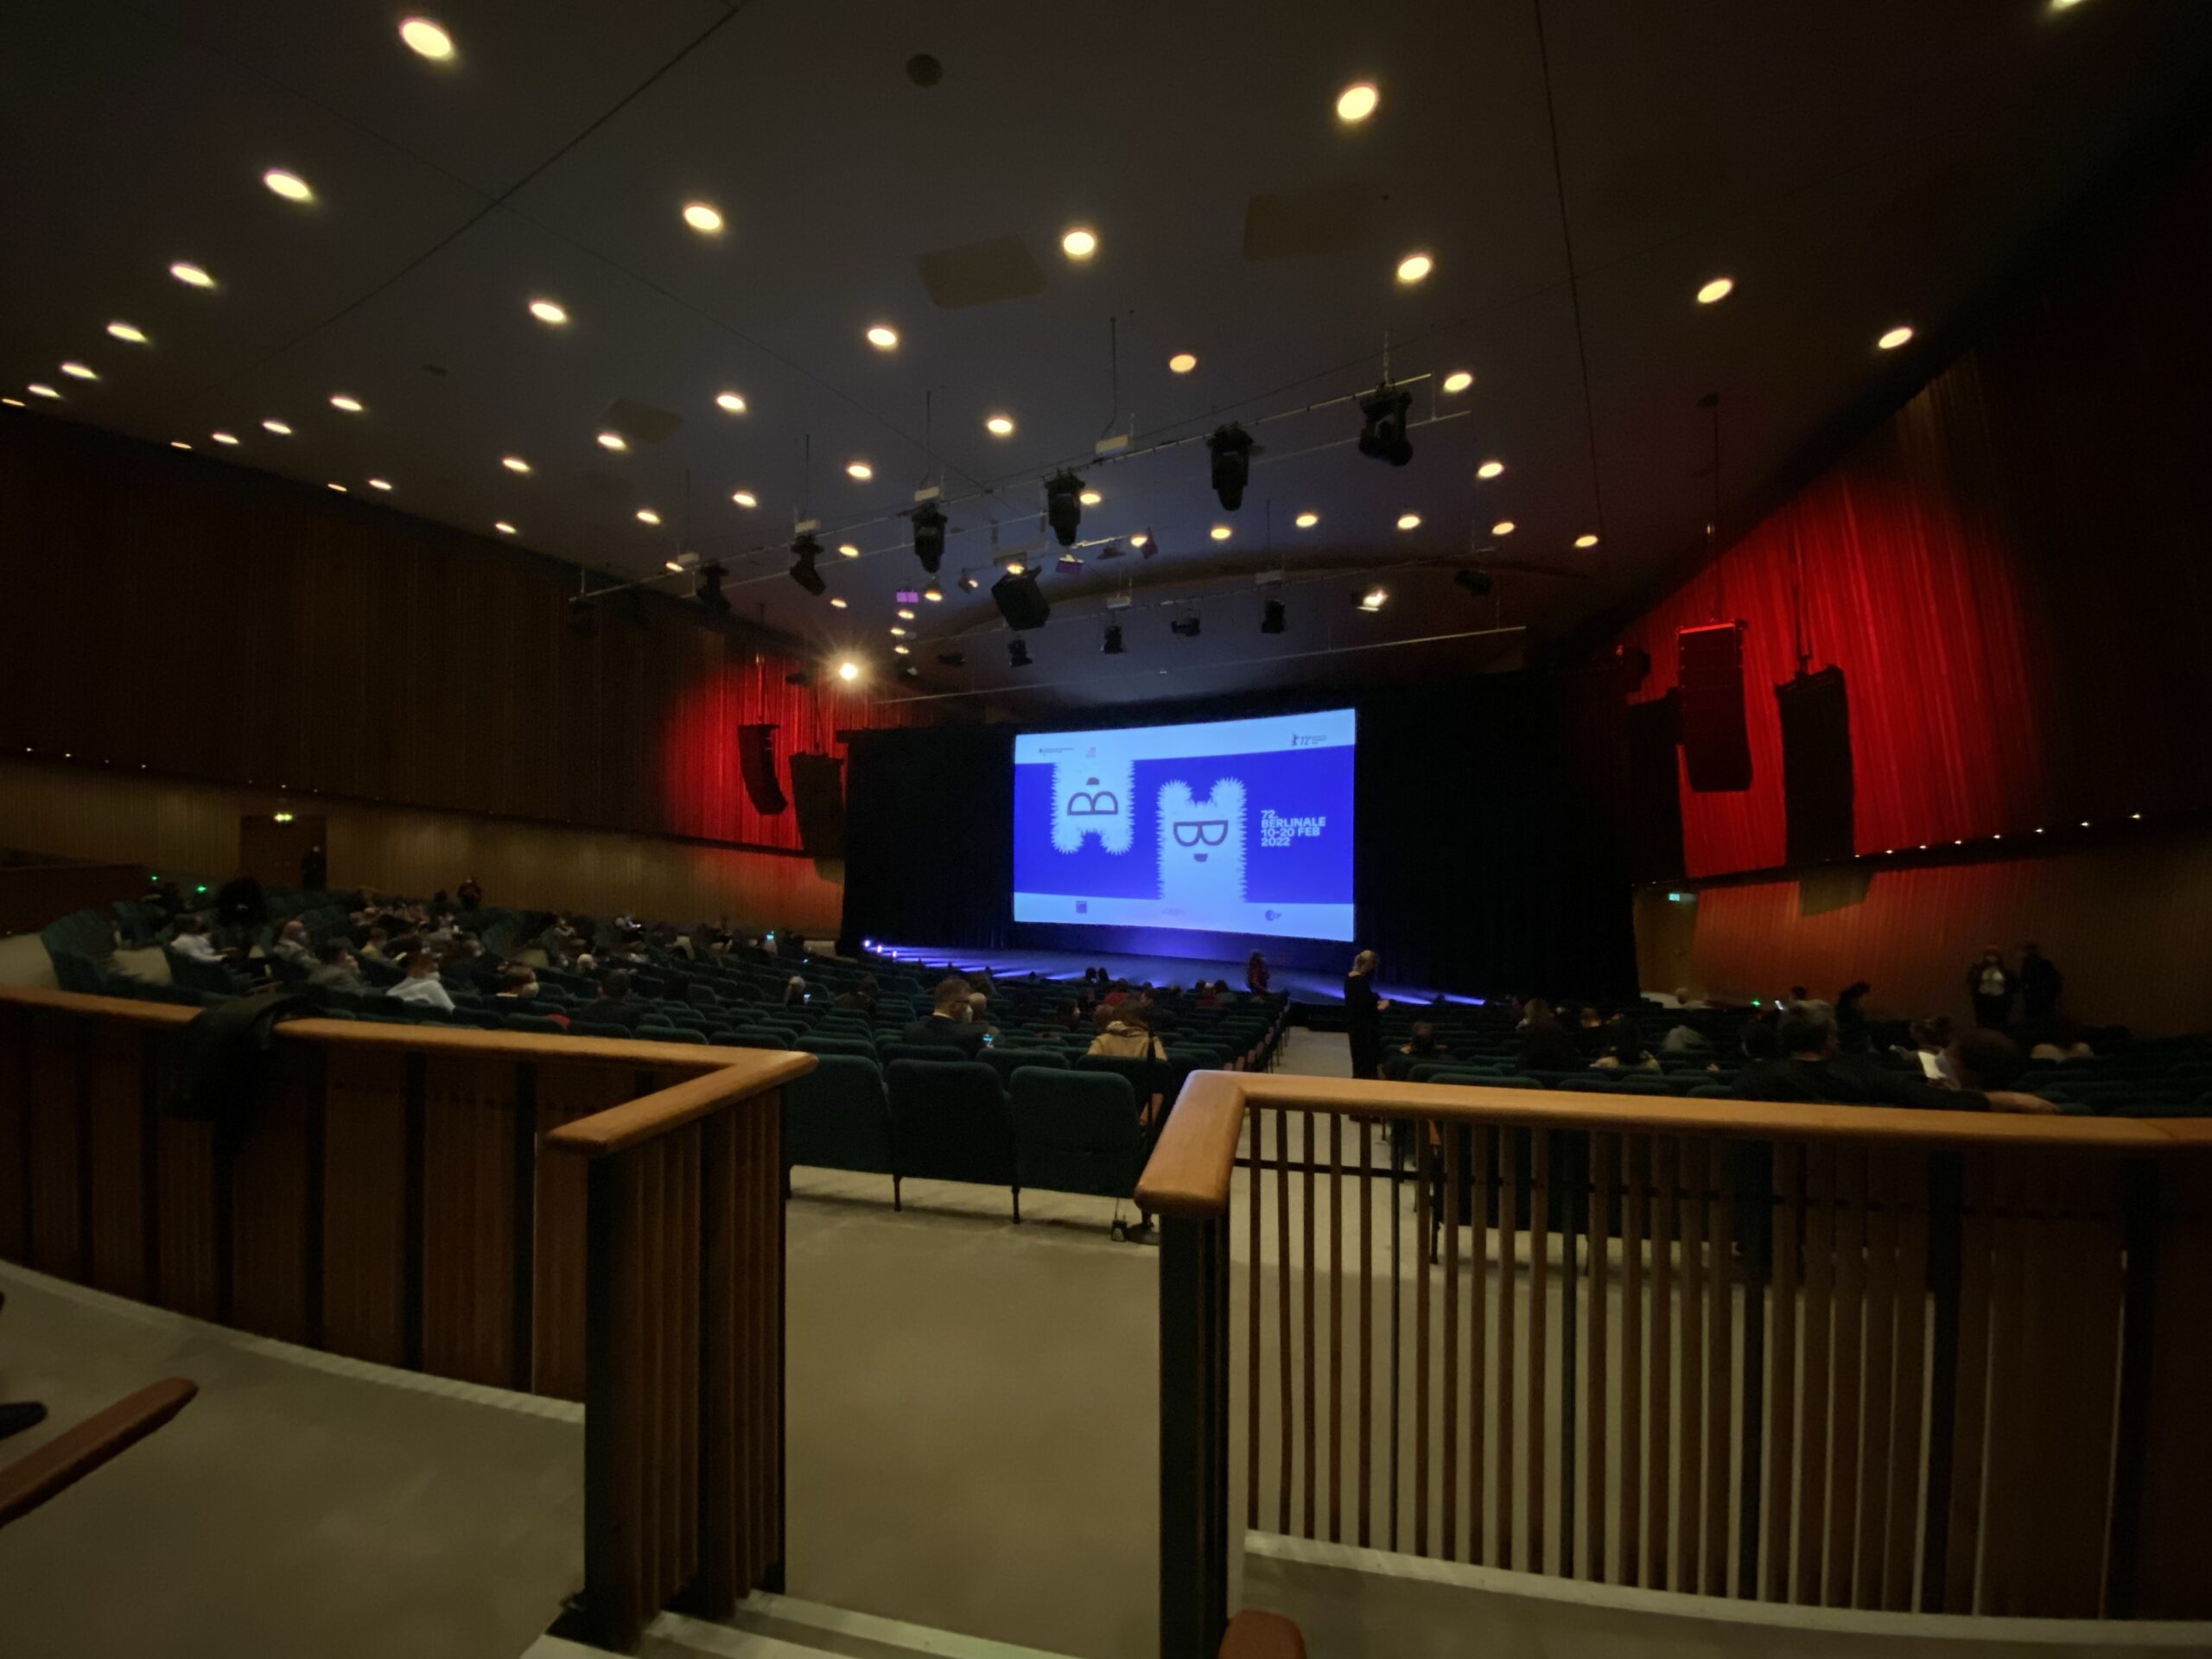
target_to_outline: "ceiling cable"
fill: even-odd
[[[1570,301],[1578,351],[1594,516],[1598,532],[1602,537],[1606,532],[1587,345],[1565,185],[1554,87],[1544,28],[1543,0],[1531,0],[1544,93],[1558,212],[1567,272],[1567,288]]]

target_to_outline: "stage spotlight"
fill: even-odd
[[[1124,655],[1123,629],[1120,624],[1109,624],[1105,627],[1102,646],[1103,655]]]
[[[1394,466],[1402,467],[1408,463],[1414,453],[1405,427],[1412,394],[1385,381],[1360,402],[1363,424],[1357,443],[1361,454],[1388,461]]]
[[[1073,472],[1063,472],[1048,480],[1046,485],[1048,523],[1059,543],[1065,547],[1073,545],[1083,516],[1079,498],[1083,488],[1081,479]]]
[[[959,586],[963,590],[971,592],[977,590],[980,586],[979,578],[971,571],[963,571],[959,580]]]
[[[946,515],[932,501],[917,508],[909,515],[912,524],[914,552],[925,571],[933,575],[938,570],[944,550],[946,533]]]
[[[1010,643],[1008,649],[1009,667],[1015,669],[1023,669],[1032,666],[1032,661],[1026,641],[1017,639]]]
[[[1271,599],[1264,601],[1262,620],[1259,630],[1264,634],[1282,634],[1286,629],[1286,612],[1283,601]]]
[[[597,607],[595,601],[579,596],[569,600],[568,620],[571,630],[581,638],[592,638],[596,636]]]
[[[728,614],[731,608],[730,602],[722,592],[722,582],[727,569],[719,563],[701,565],[697,571],[694,598],[702,608],[717,614]]]
[[[965,666],[964,652],[958,651],[952,651],[939,653],[937,659],[940,665],[950,668],[960,668]]]
[[[1200,636],[1202,626],[1202,619],[1195,613],[1175,620],[1171,624],[1171,632],[1179,637],[1192,639]]]
[[[1455,572],[1454,582],[1472,595],[1478,598],[1488,595],[1492,590],[1494,584],[1492,577],[1486,572],[1472,569],[1464,569]]]
[[[789,571],[791,579],[811,595],[819,596],[825,591],[826,582],[815,566],[821,550],[819,543],[809,533],[799,537],[791,545],[794,562]]]
[[[936,582],[932,581],[921,590],[922,599],[931,602],[941,602],[944,598],[943,591]]]
[[[1234,511],[1240,507],[1249,477],[1250,453],[1255,444],[1242,427],[1231,424],[1217,428],[1206,442],[1211,456],[1211,486],[1224,510]]]

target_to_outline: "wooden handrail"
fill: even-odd
[[[0,1468],[0,1528],[17,1520],[148,1436],[176,1416],[198,1392],[196,1382],[172,1377],[148,1386],[77,1424],[14,1463]]]
[[[1300,1630],[1294,1622],[1280,1614],[1247,1609],[1231,1618],[1218,1651],[1218,1659],[1306,1659],[1306,1648]]]
[[[818,1061],[812,1054],[746,1049],[716,1051],[732,1058],[710,1072],[557,1128],[543,1137],[544,1150],[593,1159],[620,1153],[709,1116],[734,1100],[761,1094],[814,1070]]]
[[[2212,1120],[2044,1116],[1862,1106],[1765,1103],[1619,1093],[1589,1093],[1318,1077],[1288,1074],[1192,1073],[1168,1118],[1137,1187],[1139,1203],[1159,1214],[1197,1217],[1224,1214],[1247,1104],[1329,1114],[1578,1130],[1705,1134],[1782,1141],[1854,1141],[1930,1147],[2102,1150],[2152,1154],[2212,1147]]]

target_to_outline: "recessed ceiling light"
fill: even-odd
[[[1319,521],[1319,515],[1316,512],[1308,511],[1299,513],[1294,521],[1297,528],[1308,529],[1314,527]]]
[[[1411,531],[1419,527],[1421,522],[1420,515],[1409,512],[1402,514],[1396,520],[1396,528],[1402,531]]]
[[[664,560],[664,569],[671,573],[681,573],[685,568],[681,560],[676,559]]]
[[[849,601],[841,596],[833,596],[829,601],[833,608],[844,609],[848,607]]]
[[[597,442],[601,447],[613,452],[626,451],[627,447],[626,441],[620,432],[610,430],[603,430],[597,434]]]
[[[552,326],[566,325],[568,315],[562,306],[553,301],[540,298],[530,302],[528,307],[530,313],[539,321]]]
[[[734,414],[746,412],[747,403],[742,396],[733,391],[726,391],[717,394],[715,404],[725,411]]]
[[[1599,538],[1595,533],[1585,533],[1575,539],[1573,545],[1578,549],[1586,550],[1599,545]]]
[[[272,418],[265,420],[261,423],[265,429],[277,435],[292,435],[292,429],[285,423],[278,419]]]
[[[1350,124],[1366,120],[1379,106],[1379,92],[1372,84],[1361,82],[1346,86],[1339,94],[1336,101],[1336,112],[1339,119]]]
[[[333,393],[328,400],[332,406],[344,412],[355,413],[363,412],[363,405],[359,400],[346,393]]]
[[[192,445],[185,441],[178,440],[173,440],[169,442],[171,448],[189,452],[192,448]],[[0,400],[15,404],[17,400],[10,399]]]
[[[1025,573],[1026,567],[1022,560],[1017,557],[1007,561],[1002,568],[1007,574],[1018,576]]]
[[[327,483],[327,487],[334,493],[349,493],[346,486],[341,483],[335,481]]]
[[[995,435],[1003,437],[1012,435],[1015,429],[1015,424],[1012,418],[1002,414],[990,416],[986,421],[987,430]]]
[[[509,455],[502,458],[502,464],[507,470],[518,474],[527,474],[532,470],[526,460],[516,455]]]
[[[111,336],[130,343],[143,344],[148,343],[146,335],[137,327],[128,322],[118,321],[108,323],[106,331]]]
[[[942,602],[944,596],[942,589],[933,581],[923,589],[923,599],[931,602]]]
[[[1441,384],[1444,392],[1454,394],[1465,391],[1473,385],[1474,378],[1471,372],[1459,371],[1449,374]]]
[[[454,55],[454,48],[450,36],[444,29],[427,18],[410,17],[402,22],[399,32],[404,44],[423,57],[436,61],[449,61]]]
[[[10,397],[0,397],[0,404],[8,406],[20,408],[28,407],[22,399]]]
[[[389,481],[383,479],[372,477],[365,480],[371,487],[382,492],[389,492],[393,487]]]
[[[506,521],[494,521],[493,528],[500,534],[512,535],[517,533],[515,525]]]
[[[1211,528],[1209,533],[1211,539],[1218,542],[1229,539],[1232,533],[1231,527],[1226,524],[1216,524]]]
[[[1194,354],[1186,352],[1174,354],[1167,361],[1172,372],[1181,374],[1191,372],[1197,365],[1198,359]]]
[[[57,390],[49,385],[43,383],[29,383],[26,389],[34,395],[49,398],[59,398],[60,395]]]
[[[910,607],[901,607],[896,610],[896,614],[901,620],[912,620],[915,619],[916,613]]]
[[[90,381],[99,378],[96,372],[87,365],[80,362],[71,360],[59,364],[60,371],[72,378]]]
[[[1096,235],[1087,227],[1077,226],[1065,231],[1061,239],[1064,253],[1071,259],[1078,261],[1086,260],[1094,255],[1097,247]]]
[[[1726,298],[1732,292],[1733,283],[1732,278],[1724,276],[1713,277],[1697,289],[1696,298],[1699,303],[1709,305]]]
[[[906,634],[906,631],[903,626],[893,625],[888,631],[892,636],[898,637],[902,637]]]
[[[637,510],[635,516],[639,522],[650,525],[658,525],[662,521],[659,514],[649,507],[642,507]]]
[[[1433,268],[1433,261],[1431,256],[1424,252],[1416,252],[1407,256],[1401,260],[1396,269],[1397,280],[1402,284],[1410,285],[1420,283],[1430,275]]]
[[[1501,520],[1492,524],[1491,532],[1494,536],[1502,537],[1514,533],[1517,526],[1512,520]]]
[[[872,468],[867,461],[856,460],[848,464],[846,470],[849,477],[857,481],[867,481],[873,477]]]
[[[757,507],[757,499],[753,493],[744,490],[739,490],[733,493],[731,499],[735,505],[748,510]]]
[[[189,285],[200,288],[213,288],[214,280],[209,273],[196,264],[181,261],[171,264],[169,273],[177,280]]]
[[[299,202],[310,201],[313,197],[312,190],[303,179],[286,170],[273,168],[264,173],[263,181],[270,190],[286,200]]]
[[[1095,489],[1085,489],[1079,493],[1078,499],[1080,504],[1086,506],[1093,506],[1102,504],[1103,495]]]
[[[899,336],[896,331],[889,327],[877,324],[866,330],[866,338],[871,345],[880,350],[887,351],[895,349],[899,343]]]
[[[893,647],[893,653],[901,656],[910,655],[910,648],[902,643]]]
[[[716,208],[703,201],[695,201],[686,205],[682,211],[684,221],[696,231],[707,234],[719,233],[724,227],[723,216]]]
[[[858,558],[861,555],[861,550],[855,543],[847,543],[839,544],[837,550],[841,556],[849,558]]]
[[[1502,474],[1505,469],[1503,462],[1493,459],[1484,462],[1477,468],[1477,476],[1481,479],[1493,479]]]
[[[1902,346],[1912,339],[1914,332],[1910,326],[1901,325],[1891,328],[1878,337],[1877,343],[1878,349],[1890,350]]]
[[[235,446],[238,442],[236,436],[226,431],[219,430],[211,433],[211,436],[213,441],[226,446]]]
[[[1389,596],[1387,588],[1378,587],[1366,591],[1359,602],[1359,608],[1370,613],[1379,612],[1388,601]]]

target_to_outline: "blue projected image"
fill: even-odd
[[[1344,941],[1353,938],[1354,710],[1342,709],[1308,715],[1093,732],[1038,734],[1016,737],[1014,801],[1014,919],[1018,922],[1166,928]]]

